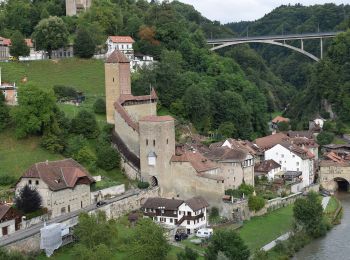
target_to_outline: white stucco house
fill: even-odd
[[[132,37],[128,36],[109,36],[106,41],[107,49],[107,55],[110,55],[114,50],[118,50],[120,51],[127,56],[129,60],[133,60],[134,58],[134,54],[133,45],[134,41]]]
[[[33,165],[21,176],[16,186],[16,195],[18,195],[23,187],[27,185],[34,189],[36,189],[42,198],[42,207],[47,208],[50,216],[54,217],[83,208],[91,204],[90,185],[95,182],[86,169],[82,167],[79,163],[72,159],[63,159],[65,160],[40,162]]]
[[[275,160],[269,159],[271,160],[267,160],[257,163],[254,167],[254,175],[257,177],[266,176],[269,180],[273,180],[274,179],[276,174],[280,172],[281,172],[281,165],[274,161]]]
[[[306,187],[313,183],[314,177],[314,161],[315,155],[311,153],[308,149],[299,147],[299,146],[286,142],[287,143],[278,144],[269,149],[265,151],[265,160],[273,160],[279,164],[283,172],[291,171],[302,172],[301,178],[302,180],[302,186]]]
[[[152,218],[156,223],[161,223],[170,228],[174,228],[179,227],[186,229],[187,234],[192,234],[196,232],[200,228],[206,227],[207,223],[207,209],[209,205],[205,199],[201,196],[197,196],[185,201],[177,199],[157,198],[148,198],[141,208],[143,212],[145,217]]]

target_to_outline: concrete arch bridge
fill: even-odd
[[[333,38],[338,34],[342,32],[340,31],[337,32],[324,32],[301,34],[280,35],[268,36],[256,36],[235,38],[221,39],[208,39],[207,43],[212,46],[211,50],[217,50],[223,48],[240,44],[253,43],[259,43],[270,44],[285,47],[291,49],[300,53],[318,62],[319,60],[323,58],[323,40],[327,38]],[[304,40],[310,40],[312,39],[316,39],[320,40],[320,58],[319,58],[312,54],[308,52],[304,49]],[[289,41],[293,41],[298,39],[300,42],[300,48],[291,45],[285,42]]]

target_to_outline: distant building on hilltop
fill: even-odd
[[[91,7],[91,0],[67,0],[65,1],[66,5],[66,16],[73,16],[85,11],[86,10]]]
[[[11,83],[2,82],[1,71],[1,67],[0,70],[0,93],[4,95],[6,104],[11,105],[17,105],[17,88],[15,83],[11,84]]]

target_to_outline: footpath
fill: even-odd
[[[288,239],[290,237],[291,233],[292,232],[287,232],[269,243],[262,247],[261,250],[268,251],[276,246],[277,242],[280,241],[284,241]],[[323,210],[325,210],[329,202],[330,198],[329,196],[322,198],[322,204]]]

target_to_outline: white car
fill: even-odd
[[[203,229],[199,229],[196,233],[196,236],[200,238],[207,238],[211,237],[213,233],[213,229],[209,228],[201,228]]]

